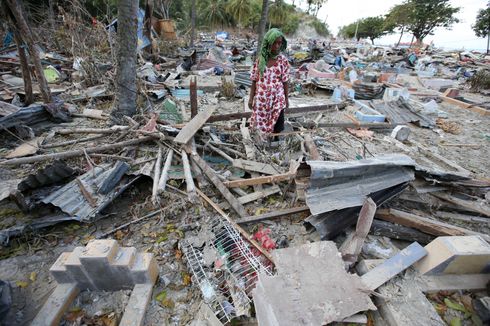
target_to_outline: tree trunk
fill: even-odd
[[[262,41],[263,37],[265,33],[265,29],[268,16],[269,3],[268,0],[263,0],[262,5],[262,9],[261,16],[258,29],[258,37],[257,54],[260,53]]]
[[[16,23],[16,28],[18,28],[20,34],[27,45],[31,60],[32,60],[35,68],[35,72],[38,83],[43,100],[46,103],[51,103],[52,101],[51,94],[46,80],[44,74],[42,65],[40,60],[38,48],[37,48],[35,43],[31,32],[23,14],[21,6],[19,1],[15,0],[7,0],[7,3],[14,18]]]
[[[374,44],[374,38],[370,38],[370,39],[372,43],[373,46]]]
[[[153,45],[151,31],[152,25],[151,18],[152,20],[153,8],[153,0],[146,0],[145,8],[144,25],[144,34],[148,39],[150,41],[151,45],[144,50],[148,52],[148,53],[152,53],[153,51]]]
[[[415,37],[415,35],[413,35],[411,40],[409,48],[411,48]]]
[[[490,32],[487,36],[487,54],[490,54],[489,50],[490,42]]]
[[[137,23],[138,1],[128,0],[120,0],[118,3],[118,24],[117,29],[118,51],[117,73],[116,77],[117,99],[117,103],[111,114],[115,119],[120,119],[124,116],[133,116],[136,112],[136,102],[137,98],[136,75],[137,51]]]
[[[401,41],[404,31],[405,26],[403,26],[401,32],[400,37],[396,45],[396,47],[398,47]]]
[[[24,91],[26,96],[25,99],[24,104],[27,106],[34,102],[33,96],[32,83],[30,71],[25,50],[23,46],[21,37],[18,31],[14,29],[14,39],[17,46],[20,63],[21,63],[22,75],[24,83]]]
[[[195,33],[196,21],[196,0],[192,0],[191,5],[191,34],[190,47],[193,48],[194,46]]]

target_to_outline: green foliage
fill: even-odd
[[[321,36],[326,36],[330,35],[330,33],[326,24],[315,18],[310,24],[313,28],[314,27],[316,32]]]
[[[249,0],[229,0],[226,4],[226,10],[230,16],[232,16],[239,26],[243,26],[243,22],[248,22],[253,11],[252,2]]]
[[[294,14],[295,15],[290,16],[285,23],[281,28],[284,33],[287,34],[291,34],[295,33],[299,26],[300,22],[300,18],[298,15]]]
[[[385,18],[385,29],[389,30],[398,29],[404,29],[404,27],[410,23],[410,19],[413,8],[413,3],[407,2],[408,3],[403,3],[395,6],[391,8],[389,12]]]
[[[427,35],[432,35],[435,28],[440,27],[450,28],[455,23],[460,21],[454,16],[461,8],[452,7],[450,4],[450,0],[409,0],[405,3],[411,4],[411,8],[407,26],[407,28],[415,37],[420,44]]]
[[[387,30],[384,18],[380,16],[376,17],[369,17],[365,18],[360,21],[358,30],[358,34],[362,38],[369,38],[374,45],[374,40],[390,32],[390,30]]]
[[[481,37],[485,37],[490,34],[490,4],[489,2],[486,9],[480,9],[476,18],[476,21],[472,28],[475,33],[476,36]]]
[[[355,36],[356,28],[358,22],[357,21],[355,22],[341,27],[338,33],[338,36],[341,37],[348,39],[350,39],[354,37]],[[357,34],[357,40],[361,39],[360,38],[359,34],[358,36]]]
[[[202,23],[202,24],[213,28],[220,27],[228,26],[230,23],[230,16],[227,11],[226,5],[226,1],[222,0],[213,0],[209,1],[199,1],[198,14],[199,19]]]

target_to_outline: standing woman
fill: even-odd
[[[282,32],[278,29],[272,28],[265,34],[259,54],[251,73],[252,86],[248,106],[252,111],[251,124],[252,128],[264,133],[280,133],[284,128],[284,109],[289,108],[288,92],[289,70],[290,70],[289,63],[286,57],[280,53],[285,50],[287,46],[287,42]]]

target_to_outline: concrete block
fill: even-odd
[[[132,276],[134,284],[155,284],[158,276],[159,272],[158,266],[154,257],[152,253],[138,253],[135,260],[134,264],[131,269]]]
[[[428,275],[447,274],[469,274],[490,273],[490,245],[479,236],[443,236],[435,239],[425,247],[428,252],[427,256],[413,266],[422,274]]]
[[[64,313],[68,308],[76,297],[80,291],[76,283],[64,283],[57,286],[54,291],[49,297],[33,321],[32,320],[31,326],[58,326],[62,317]]]
[[[70,256],[71,252],[63,252],[51,267],[49,271],[52,276],[59,284],[66,283],[74,283],[76,280],[73,279],[68,272],[66,268],[65,263],[69,256]]]
[[[119,326],[139,326],[143,325],[144,321],[146,310],[152,296],[153,284],[136,284],[134,287],[120,323],[119,322]]]
[[[98,290],[118,290],[120,285],[113,281],[116,281],[118,276],[113,273],[110,265],[113,261],[119,249],[119,246],[116,240],[96,240],[89,242],[81,254],[79,258],[89,278]]]
[[[85,249],[85,247],[77,247],[69,254],[64,263],[66,269],[69,275],[78,285],[81,290],[89,289],[94,290],[96,289],[94,285],[91,281],[86,272],[79,258],[82,253]]]
[[[134,285],[131,273],[131,268],[134,264],[137,252],[135,247],[123,247],[120,248],[111,265],[111,269],[115,278],[113,281],[118,284],[121,289],[132,289]]]

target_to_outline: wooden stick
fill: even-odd
[[[101,138],[107,136],[102,134],[103,135],[99,135],[73,140],[62,142],[50,144],[48,144],[41,146],[42,148],[47,149],[52,148],[65,146],[93,140]]]
[[[206,122],[212,114],[215,109],[214,107],[200,112],[190,121],[186,124],[175,138],[174,142],[181,144],[185,144],[189,142],[189,141],[194,135]]]
[[[114,127],[104,129],[94,128],[79,128],[65,129],[61,129],[54,131],[58,134],[67,135],[65,134],[82,133],[89,133],[104,134],[118,132],[126,130],[130,128],[129,126],[112,126]]]
[[[242,219],[248,215],[245,209],[231,193],[221,181],[216,174],[200,156],[196,153],[192,153],[192,159],[199,167],[208,178],[215,186],[220,192],[230,205]]]
[[[152,203],[157,206],[158,202],[157,193],[161,171],[162,164],[161,164],[163,152],[163,147],[159,143],[159,148],[156,162],[154,172],[153,182],[152,195]]]
[[[161,192],[165,191],[167,179],[168,179],[168,172],[171,166],[174,151],[172,150],[174,149],[169,149],[165,163],[165,164],[162,171],[158,186],[158,191]]]
[[[82,181],[78,178],[76,178],[75,181],[79,187],[80,190],[83,196],[87,201],[91,207],[96,207],[97,205],[95,200],[87,190],[84,185]]]
[[[230,188],[234,187],[251,186],[260,184],[271,183],[290,180],[290,179],[295,177],[296,173],[287,172],[289,173],[271,175],[273,176],[264,176],[255,178],[235,180],[231,181],[224,182],[224,185]]]
[[[109,151],[118,148],[134,145],[151,140],[153,138],[148,136],[118,143],[106,145],[95,147],[90,147],[85,149],[75,150],[57,153],[40,155],[29,157],[19,158],[15,159],[7,160],[0,162],[0,166],[17,165],[38,162],[45,161],[53,159],[63,159],[80,156],[86,154],[97,153]]]
[[[238,230],[241,235],[248,241],[258,250],[272,263],[274,263],[273,259],[269,252],[268,252],[258,243],[254,240],[250,234],[241,227],[234,221],[217,205],[199,189],[196,188],[197,193],[209,204],[229,223]]]
[[[185,178],[186,182],[186,187],[188,195],[190,200],[193,201],[195,200],[197,196],[195,191],[196,189],[193,179],[191,171],[191,169],[189,161],[187,154],[183,149],[181,153],[181,154],[184,171]]]
[[[309,211],[309,208],[306,206],[300,206],[302,207],[297,207],[285,210],[281,210],[263,214],[261,215],[253,216],[249,216],[245,218],[242,218],[236,221],[239,224],[244,224],[260,222],[261,221],[286,216]]]

